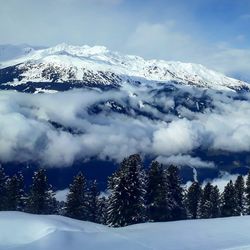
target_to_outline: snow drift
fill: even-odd
[[[0,250],[10,249],[21,250],[69,250],[67,249],[76,250],[83,249],[88,250],[111,249],[130,250],[145,250],[149,249],[160,250],[181,250],[185,249],[196,250],[211,250],[220,249],[227,250],[232,249],[237,250],[250,249],[250,239],[249,234],[250,220],[250,216],[214,219],[202,220],[193,220],[173,222],[157,223],[148,223],[135,225],[123,228],[116,229],[88,222],[79,221],[59,216],[43,216],[33,215],[17,212],[0,212]]]

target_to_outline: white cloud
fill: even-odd
[[[105,45],[113,48],[117,43],[122,44],[123,39],[127,32],[127,26],[125,25],[133,22],[126,19],[123,12],[116,10],[122,2],[122,0],[45,0],[41,1],[25,0],[21,1],[17,0],[13,0],[6,2],[2,0],[0,11],[0,32],[6,34],[0,37],[0,44],[10,43],[13,44],[27,43],[33,45],[55,45],[64,42],[71,44],[78,44]]]
[[[239,49],[227,47],[228,48],[221,48],[217,50],[213,53],[207,58],[207,64],[208,66],[217,70],[225,73],[229,75],[235,75],[235,73],[238,78],[240,76],[246,79],[250,80],[250,49]]]
[[[173,154],[183,153],[187,153],[192,150],[196,148],[200,145],[199,124],[194,123],[185,119],[181,119],[179,120],[173,121],[168,125],[161,128],[154,133],[153,142],[153,148],[156,154],[159,154],[169,156]]]
[[[196,49],[197,54],[197,47],[199,46],[189,34],[181,31],[176,28],[176,24],[174,20],[170,20],[163,23],[155,23],[143,22],[138,24],[135,29],[133,33],[128,37],[127,42],[127,46],[130,51],[141,54],[149,58],[155,58],[164,59],[164,58],[168,59],[179,58],[178,60],[182,60],[188,56]]]
[[[101,92],[90,90],[72,91],[54,94],[33,95],[10,92],[0,92],[0,159],[5,162],[13,160],[22,161],[34,159],[44,165],[57,166],[71,165],[75,160],[96,156],[101,159],[109,158],[118,161],[129,154],[138,153],[146,154],[155,157],[159,156],[162,161],[181,165],[186,164],[195,167],[212,167],[212,163],[202,161],[202,159],[191,157],[190,154],[197,149],[225,150],[231,152],[250,151],[250,95],[245,95],[245,100],[234,100],[230,97],[210,90],[205,92],[212,100],[212,106],[202,113],[188,111],[179,104],[178,109],[180,117],[160,113],[153,106],[149,109],[145,106],[140,110],[154,115],[159,120],[153,120],[141,115],[135,115],[132,111],[130,116],[113,112],[109,112],[96,115],[88,113],[88,108],[94,103],[112,99],[125,106],[129,104],[133,108],[137,110],[140,102],[153,102],[152,97],[141,90],[137,92],[137,96],[130,97],[125,90]],[[164,111],[176,105],[170,97],[166,100],[167,104],[160,98],[154,98]],[[48,122],[53,121],[77,132],[73,135],[66,130],[58,130]],[[190,87],[191,94],[200,96],[201,92],[193,92]]]
[[[249,118],[250,112],[249,106],[250,107],[249,101],[235,101],[232,103],[217,103],[218,109],[218,114],[217,112],[206,115],[206,114],[201,116],[201,121],[204,125],[207,132],[213,138],[212,147],[216,149],[220,149],[238,152],[241,151],[246,151],[250,150],[250,146],[249,142],[250,136],[250,122]]]
[[[157,157],[156,160],[163,164],[168,164],[166,165],[173,164],[179,166],[188,166],[196,168],[214,168],[215,166],[213,162],[207,162],[203,161],[198,157],[193,157],[189,155],[185,155],[177,154],[178,155],[173,155],[169,157],[165,157],[161,156]]]

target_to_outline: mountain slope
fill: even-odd
[[[219,249],[228,250],[237,250],[250,249],[250,242],[248,230],[250,223],[250,219],[248,216],[227,218],[200,220],[194,220],[173,222],[140,224],[116,229],[88,222],[79,221],[59,216],[33,215],[16,212],[0,212],[0,250],[10,249],[21,250],[69,250],[67,249],[76,250],[83,248],[87,250],[115,250],[119,249],[123,250],[184,250],[182,249],[203,250]]]
[[[133,84],[149,84],[153,87],[155,83],[165,84],[170,83],[198,86],[196,87],[210,88],[218,90],[241,90],[245,89],[249,90],[249,86],[247,83],[227,77],[221,74],[208,69],[201,65],[188,63],[174,62],[169,62],[161,60],[145,60],[139,56],[124,55],[110,51],[106,48],[101,46],[96,46],[92,47],[86,46],[73,46],[65,44],[61,44],[51,48],[36,50],[33,49],[17,58],[13,60],[6,61],[2,61],[0,72],[0,85],[1,89],[13,89],[20,90],[20,85],[25,85],[30,84],[32,89],[29,88],[27,92],[34,92],[38,90],[54,89],[48,83],[65,83],[64,86],[70,85],[64,89],[62,85],[62,90],[87,86],[103,87],[107,86],[112,87],[117,87],[121,86],[126,82]],[[26,91],[28,86],[25,86]]]

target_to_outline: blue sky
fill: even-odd
[[[235,76],[250,80],[250,1],[246,0],[42,0],[7,0],[0,0],[1,7],[0,12],[0,44],[9,43],[13,44],[26,43],[34,45],[53,45],[63,42],[74,44],[104,45],[112,50],[116,50],[126,53],[140,55],[144,57],[200,63],[229,75]]]

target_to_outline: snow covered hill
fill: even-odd
[[[79,221],[59,216],[41,216],[15,212],[0,212],[0,249],[4,250],[8,249],[23,250],[78,250],[82,249],[89,250],[154,250],[218,250],[239,250],[250,249],[250,239],[249,234],[250,220],[250,216],[214,219],[202,220],[194,220],[160,223],[148,223],[135,225],[123,228],[116,229],[88,222]]]
[[[44,49],[22,48],[16,56],[0,56],[0,89],[15,89],[21,91],[30,92],[52,90],[64,90],[86,86],[97,87],[118,87],[128,82],[132,84],[139,84],[172,83],[190,85],[206,88],[210,88],[218,90],[240,90],[245,89],[249,90],[249,86],[247,83],[227,77],[221,74],[208,69],[201,65],[188,63],[175,62],[171,62],[160,60],[145,60],[141,57],[128,55],[123,55],[117,52],[113,52],[104,47],[100,46],[88,47],[90,46],[73,46],[65,44],[60,44],[54,47]],[[64,86],[57,88],[47,83],[54,83],[53,85],[64,83]],[[22,85],[26,86],[23,88],[19,87]],[[9,58],[13,60],[6,60]]]

